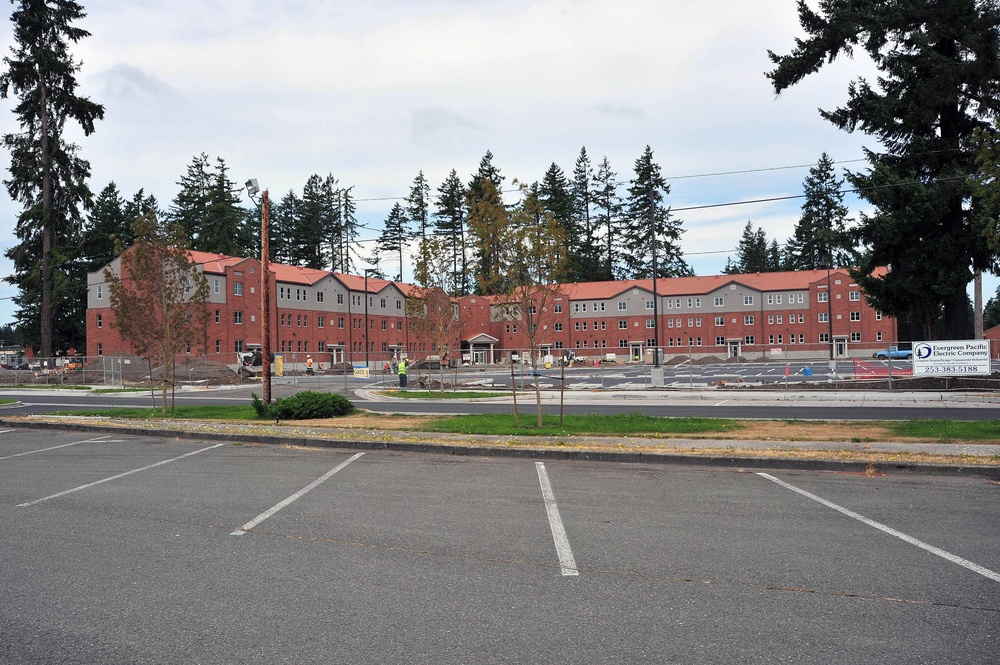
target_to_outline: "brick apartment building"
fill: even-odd
[[[653,280],[632,280],[559,285],[545,312],[538,313],[542,351],[556,355],[570,349],[578,356],[593,358],[614,354],[618,361],[651,362],[658,341],[664,363],[679,357],[816,358],[830,357],[870,357],[874,351],[896,342],[895,321],[870,307],[845,269],[660,279],[656,280],[657,314],[654,318]],[[344,361],[378,367],[403,351],[413,360],[437,354],[432,344],[407,326],[406,300],[413,287],[404,283],[271,263],[271,349],[290,363],[302,363],[307,353],[322,363]],[[196,252],[191,256],[208,281],[210,318],[205,343],[209,358],[232,365],[237,354],[261,345],[260,260]],[[461,348],[463,363],[492,364],[522,353],[527,344],[516,317],[504,317],[489,297],[472,295],[457,299],[458,320],[453,348]],[[88,275],[87,356],[126,354],[131,351],[112,328],[109,294],[102,270]],[[107,267],[120,272],[120,258]]]

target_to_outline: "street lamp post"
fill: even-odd
[[[376,269],[369,268],[364,270],[365,324],[364,322],[365,328],[365,351],[366,367],[370,368],[369,353],[369,332],[370,328],[368,306],[369,308],[368,278],[370,273],[377,273]]]
[[[270,369],[271,355],[270,325],[269,266],[269,195],[268,190],[264,190],[261,195],[261,276],[261,363],[262,398],[263,404],[269,404],[271,400],[271,373]],[[256,203],[254,196],[260,191],[256,178],[248,180],[245,184],[250,198]]]

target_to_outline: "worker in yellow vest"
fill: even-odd
[[[405,359],[401,359],[398,365],[398,370],[399,384],[400,388],[405,388],[407,384],[407,375],[408,361]]]

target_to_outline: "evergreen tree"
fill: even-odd
[[[577,247],[577,254],[580,267],[578,281],[598,281],[603,279],[601,264],[601,248],[598,242],[597,233],[591,215],[591,204],[594,176],[591,163],[585,148],[581,149],[574,167],[571,193],[573,204],[573,216],[579,236]]]
[[[289,190],[279,201],[271,205],[269,216],[269,252],[271,261],[287,264],[294,264],[297,253],[295,235],[299,226],[298,217],[302,200],[293,190]]]
[[[845,131],[859,128],[881,140],[885,153],[867,152],[870,167],[866,173],[848,173],[848,180],[874,208],[872,215],[862,215],[856,235],[866,250],[853,275],[874,307],[899,318],[901,339],[927,335],[931,338],[966,339],[971,337],[966,291],[973,269],[988,269],[994,258],[987,243],[982,242],[984,219],[973,196],[974,136],[1000,108],[1000,4],[978,0],[861,3],[856,0],[821,0],[818,13],[801,1],[798,6],[800,23],[807,34],[787,57],[768,53],[776,68],[767,74],[779,94],[843,53],[850,55],[856,46],[863,47],[880,72],[875,86],[862,79],[850,84],[847,104],[833,111],[821,111],[821,115]],[[878,265],[892,267],[885,275],[873,275]]]
[[[377,258],[376,267],[381,263],[381,257],[391,258],[394,262],[398,263],[398,271],[393,279],[402,282],[404,267],[404,251],[411,236],[407,228],[407,214],[403,207],[397,202],[393,206],[383,225],[383,230],[376,242],[375,253]]]
[[[406,200],[405,217],[415,225],[414,235],[422,240],[426,240],[430,224],[428,211],[429,203],[429,186],[422,171],[420,171],[413,181],[409,195]]]
[[[333,270],[348,273],[353,272],[357,255],[357,240],[360,228],[356,216],[356,206],[352,193],[353,187],[337,190],[339,217],[340,223],[338,228],[339,256],[334,259]]]
[[[623,204],[617,192],[617,173],[612,170],[608,158],[604,157],[595,175],[591,195],[595,210],[594,227],[603,229],[602,256],[600,257],[598,279],[609,281],[624,277],[624,272],[621,266],[623,253],[621,249],[623,218]]]
[[[483,294],[491,294],[498,284],[499,256],[500,248],[498,244],[499,232],[508,222],[506,211],[502,196],[502,186],[504,178],[492,162],[493,154],[488,150],[480,162],[479,169],[470,182],[466,192],[467,220],[472,250],[476,264],[474,269],[476,292]]]
[[[6,134],[2,139],[10,154],[10,179],[4,181],[10,197],[24,206],[14,229],[19,243],[5,253],[14,263],[14,274],[4,279],[19,288],[17,318],[22,331],[36,330],[41,356],[51,356],[56,347],[80,346],[79,321],[68,321],[84,300],[85,282],[80,282],[81,266],[72,266],[83,229],[80,209],[89,205],[92,195],[86,181],[90,174],[90,164],[78,156],[78,146],[65,141],[63,134],[69,120],[78,124],[86,137],[93,133],[96,120],[103,119],[104,107],[76,94],[79,66],[69,52],[69,44],[88,36],[89,32],[71,25],[86,16],[82,6],[71,0],[19,0],[12,15],[14,39],[10,55],[4,58],[6,69],[0,76],[0,99],[14,95],[19,100],[14,110],[22,132]]]
[[[330,262],[328,237],[324,222],[327,215],[327,205],[324,188],[324,181],[317,173],[308,178],[303,190],[302,199],[297,211],[293,257],[295,265],[316,269],[325,269]]]
[[[112,261],[115,256],[115,245],[116,239],[126,245],[131,244],[131,223],[135,218],[129,219],[125,209],[126,202],[121,196],[115,182],[110,182],[97,196],[92,207],[85,227],[82,245],[85,253],[83,270],[88,273],[95,272]]]
[[[998,287],[996,293],[988,300],[983,312],[984,330],[987,330],[995,326],[1000,325],[1000,287]]]
[[[228,178],[228,168],[222,158],[217,158],[215,171],[210,176],[210,186],[203,218],[195,247],[202,251],[225,254],[231,256],[253,256],[259,253],[254,251],[256,230],[250,226],[248,212],[239,205],[241,198],[241,188]]]
[[[132,244],[133,240],[133,230],[132,225],[138,217],[151,214],[158,219],[163,216],[157,200],[153,194],[146,195],[143,188],[136,193],[132,199],[124,202],[123,207],[124,215],[128,223],[127,228],[122,230],[121,234],[118,236],[126,246]]]
[[[811,168],[804,184],[805,201],[802,207],[802,214],[786,247],[787,267],[791,270],[812,270],[829,267],[843,268],[853,266],[857,257],[847,226],[848,222],[848,209],[843,203],[842,181],[837,179],[832,158],[824,151],[815,167]]]
[[[452,170],[438,189],[438,195],[434,215],[434,226],[435,232],[445,237],[445,246],[451,257],[453,276],[452,281],[457,292],[452,295],[466,295],[472,292],[473,286],[469,279],[465,235],[465,207],[466,195],[465,188],[458,176],[456,170]]]
[[[203,227],[208,216],[212,193],[213,181],[208,154],[202,153],[193,158],[185,173],[177,183],[179,189],[172,202],[167,214],[167,221],[180,225],[189,239],[194,249],[202,249],[199,242]]]
[[[670,189],[663,177],[659,166],[654,162],[651,148],[647,146],[642,156],[637,159],[635,165],[635,177],[631,182],[627,204],[627,218],[624,236],[628,250],[624,255],[624,262],[628,275],[634,279],[647,279],[654,276],[654,261],[656,277],[672,277],[693,275],[693,271],[684,260],[679,244],[680,236],[682,232],[681,221],[672,218],[669,208],[663,204],[664,195],[669,194]]]
[[[584,266],[579,251],[580,235],[575,217],[575,203],[570,184],[561,168],[553,162],[545,174],[538,190],[538,200],[544,210],[550,213],[552,219],[562,230],[560,236],[564,243],[563,254],[568,257],[568,270],[565,275],[570,282],[583,281]]]
[[[728,260],[723,274],[747,274],[777,271],[781,269],[781,257],[777,242],[773,240],[769,243],[765,232],[763,228],[754,229],[751,221],[748,221],[744,228],[737,250],[737,261]]]

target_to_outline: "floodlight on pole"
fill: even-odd
[[[249,196],[261,210],[261,351],[262,362],[261,364],[262,402],[268,405],[271,401],[271,377],[270,366],[271,360],[269,275],[270,277],[269,258],[269,198],[267,189],[263,192],[261,203],[258,205],[254,197],[260,190],[257,179],[253,178],[246,181],[245,185]]]

